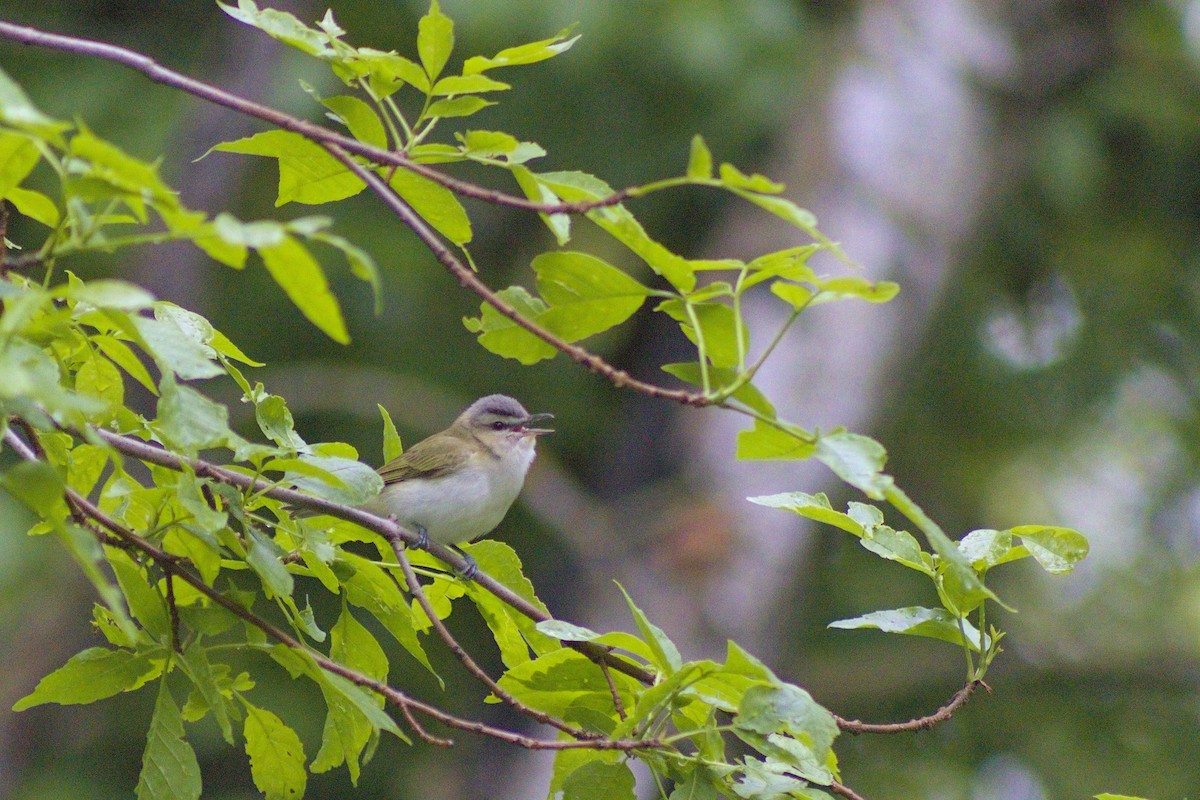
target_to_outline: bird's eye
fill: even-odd
[[[495,430],[503,430],[506,426],[503,421],[498,420],[492,423],[492,428]]]

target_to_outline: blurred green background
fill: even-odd
[[[456,59],[547,36],[575,22],[583,38],[566,56],[501,75],[516,87],[470,123],[540,142],[549,152],[540,169],[585,169],[618,187],[682,172],[691,133],[702,132],[718,157],[781,179],[872,277],[900,280],[904,291],[893,304],[814,310],[788,339],[760,383],[793,420],[809,426],[845,425],[883,441],[896,479],[952,534],[1031,522],[1075,526],[1092,540],[1092,557],[1070,577],[1050,578],[1022,563],[994,576],[1000,596],[1024,613],[998,615],[1011,636],[983,694],[932,733],[842,739],[838,746],[845,782],[870,799],[1059,800],[1107,791],[1170,798],[1200,795],[1200,493],[1197,470],[1200,382],[1200,4],[1194,0],[802,2],[798,0],[444,0],[457,28]],[[237,273],[172,247],[66,265],[85,277],[118,273],[206,316],[266,367],[255,376],[288,399],[307,440],[348,440],[373,464],[381,455],[377,402],[389,407],[407,443],[443,426],[473,397],[500,390],[558,418],[520,505],[495,535],[517,547],[539,592],[557,614],[594,627],[628,627],[610,579],[620,580],[691,658],[719,654],[734,637],[842,716],[897,721],[933,711],[962,684],[961,654],[932,641],[824,629],[827,622],[873,609],[933,603],[923,588],[842,536],[745,503],[744,496],[796,489],[855,500],[813,465],[733,465],[733,437],[741,420],[625,395],[561,358],[526,369],[481,350],[459,321],[479,307],[402,228],[365,195],[334,208],[336,230],[372,252],[384,271],[386,310],[374,317],[368,292],[328,259],[354,342],[339,348],[306,323],[258,267]],[[44,674],[99,638],[87,626],[92,593],[63,552],[16,529],[0,533],[0,796],[23,800],[131,797],[153,699],[145,692],[90,706],[7,711]],[[204,151],[261,127],[113,65],[0,42],[0,63],[49,114],[79,119],[143,159],[165,154],[162,171],[190,206],[252,218],[274,215],[274,162]],[[297,78],[332,94],[337,84],[318,64],[231,20],[205,0],[0,1],[0,18],[131,47],[173,68],[298,115],[319,118]],[[530,798],[544,794],[549,760],[462,735],[455,751],[382,745],[354,795],[344,771],[312,778],[309,797]],[[652,235],[686,256],[752,256],[802,239],[718,195],[690,190],[631,204]],[[472,201],[475,261],[492,287],[531,282],[530,257],[553,244],[537,218]],[[340,0],[333,11],[353,43],[410,53],[423,2]],[[593,346],[633,375],[668,382],[656,368],[687,353],[679,332],[647,313]],[[247,766],[208,720],[192,727],[209,799],[255,797]],[[446,696],[417,670],[391,677],[464,714],[515,725],[445,658]],[[311,757],[321,733],[320,699],[282,675],[256,694],[302,734]],[[489,661],[482,622],[463,611],[453,625]],[[326,11],[322,2],[275,2],[310,23]],[[635,261],[586,232],[581,240],[636,273]],[[210,386],[249,432],[233,386]],[[773,327],[770,307],[751,305],[759,343]],[[328,625],[337,606],[308,586]],[[34,243],[37,231],[16,227],[9,237]]]

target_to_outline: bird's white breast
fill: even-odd
[[[533,437],[525,437],[499,458],[487,451],[476,452],[458,471],[435,479],[415,478],[388,485],[378,497],[363,506],[369,510],[385,515],[394,515],[399,522],[409,527],[421,525],[431,540],[445,544],[454,544],[470,541],[489,532],[499,524],[518,495],[535,454]]]

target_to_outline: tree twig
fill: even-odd
[[[505,690],[480,667],[453,636],[435,611],[403,549],[399,547],[393,547],[410,593],[416,598],[433,628],[449,649],[472,675],[482,683],[499,699],[520,712],[542,723],[556,728],[578,739],[594,740],[604,738],[602,734],[589,731],[573,726],[524,704]],[[602,661],[600,669],[607,669]]]
[[[834,714],[835,720],[840,730],[853,734],[870,733],[889,734],[930,729],[940,723],[950,719],[955,712],[967,702],[976,689],[983,687],[990,692],[990,688],[982,681],[970,681],[955,693],[948,702],[932,714],[904,722],[894,723],[868,723],[857,720],[847,720]]]

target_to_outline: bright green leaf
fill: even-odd
[[[441,72],[452,51],[454,43],[453,21],[442,13],[437,0],[431,0],[429,11],[418,23],[418,52],[425,71],[431,80],[435,80]]]
[[[740,431],[737,438],[736,457],[741,460],[803,460],[812,456],[816,449],[814,435],[793,424],[780,421],[770,423],[757,419],[752,428]]]
[[[281,206],[289,202],[309,204],[321,204],[344,199],[359,193],[365,186],[362,180],[321,146],[298,134],[283,130],[265,131],[243,139],[217,144],[210,151],[218,151],[270,157],[278,160],[279,174],[278,194],[275,205]]]
[[[78,653],[57,670],[42,678],[33,692],[19,700],[12,708],[15,712],[46,703],[55,703],[65,705],[90,703],[139,688],[161,674],[162,659],[153,659],[148,655],[126,650],[114,650],[94,646]]]
[[[1053,574],[1062,574],[1070,572],[1075,564],[1083,560],[1088,554],[1089,546],[1085,537],[1077,531],[1068,528],[1027,525],[1011,528],[1011,534],[1020,538],[1026,548],[1043,569]]]
[[[463,206],[453,192],[423,176],[401,167],[394,172],[389,184],[412,209],[441,234],[455,244],[461,246],[471,241],[472,235],[470,221]]]
[[[259,708],[243,700],[246,711],[244,730],[247,754],[250,760],[251,772],[255,785],[265,796],[265,800],[297,800],[303,797],[307,781],[303,744],[293,729],[284,724],[278,716],[267,710]]]
[[[886,451],[877,441],[863,435],[840,431],[819,437],[816,446],[816,457],[837,474],[842,480],[864,492],[869,497],[877,500],[883,498],[883,494],[893,483],[892,478],[882,472],[886,458]]]
[[[710,179],[713,174],[713,162],[711,152],[700,135],[696,134],[692,138],[686,174],[691,179]]]
[[[278,244],[258,250],[268,271],[306,318],[338,343],[348,344],[349,336],[336,298],[330,289],[321,267],[304,246],[294,238],[288,237]]]
[[[504,49],[492,57],[474,56],[466,60],[463,70],[464,75],[477,73],[495,68],[535,63],[555,56],[570,49],[580,36],[568,37],[571,29],[565,29],[552,38]]]
[[[399,435],[389,413],[381,404],[377,404],[383,420],[384,431],[383,438],[383,462],[387,463],[403,454],[403,446]]]
[[[383,124],[374,108],[358,97],[341,95],[322,99],[321,103],[337,115],[346,125],[353,136],[361,142],[384,150],[388,149],[387,133]]]

